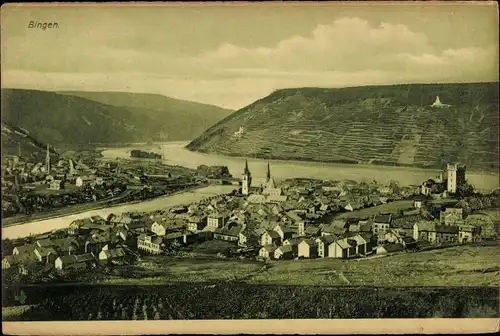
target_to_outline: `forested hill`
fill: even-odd
[[[228,115],[231,111],[212,106],[195,103],[186,102],[155,95],[143,95],[123,94],[125,104],[141,101],[138,107],[128,106],[114,106],[119,103],[115,98],[109,104],[86,98],[68,94],[59,94],[54,92],[18,89],[1,89],[2,107],[1,123],[24,129],[34,138],[41,142],[55,145],[62,144],[66,145],[126,143],[154,141],[169,141],[190,140],[200,134],[207,128]],[[106,93],[100,93],[100,100],[105,100]],[[147,97],[151,97],[150,104],[147,104]]]
[[[499,83],[462,83],[458,84],[417,84],[339,88],[300,88],[279,90],[234,113],[210,128],[188,145],[189,149],[208,153],[277,159],[310,160],[328,162],[346,162],[438,168],[451,161],[457,161],[468,165],[468,169],[479,170],[499,170]],[[432,107],[438,95],[444,107]]]
[[[162,130],[161,136],[166,140],[176,141],[187,140],[191,140],[202,134],[205,130],[235,111],[216,106],[190,101],[176,99],[157,94],[117,92],[74,91],[61,91],[60,94],[76,96],[125,109],[135,114],[154,120],[157,126],[161,126]]]

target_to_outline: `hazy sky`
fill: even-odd
[[[2,86],[48,90],[105,90],[158,93],[177,98],[208,103],[230,108],[241,108],[279,88],[312,86],[331,87],[412,82],[498,81],[498,24],[496,7],[491,5],[453,4],[437,5],[423,2],[419,4],[345,4],[276,5],[263,4],[195,6],[145,6],[107,7],[85,6],[46,7],[2,6],[2,59]],[[45,30],[28,28],[30,21],[58,23],[58,28]]]

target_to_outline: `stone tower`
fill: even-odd
[[[250,190],[251,184],[251,174],[249,169],[247,160],[245,160],[245,167],[244,171],[242,175],[242,194],[244,195],[248,195]]]
[[[455,164],[447,164],[447,191],[451,193],[455,193],[457,189],[457,165]]]

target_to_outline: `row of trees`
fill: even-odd
[[[143,151],[139,150],[132,150],[130,156],[133,158],[138,158],[157,159],[161,159],[162,157],[162,155],[156,153]]]

